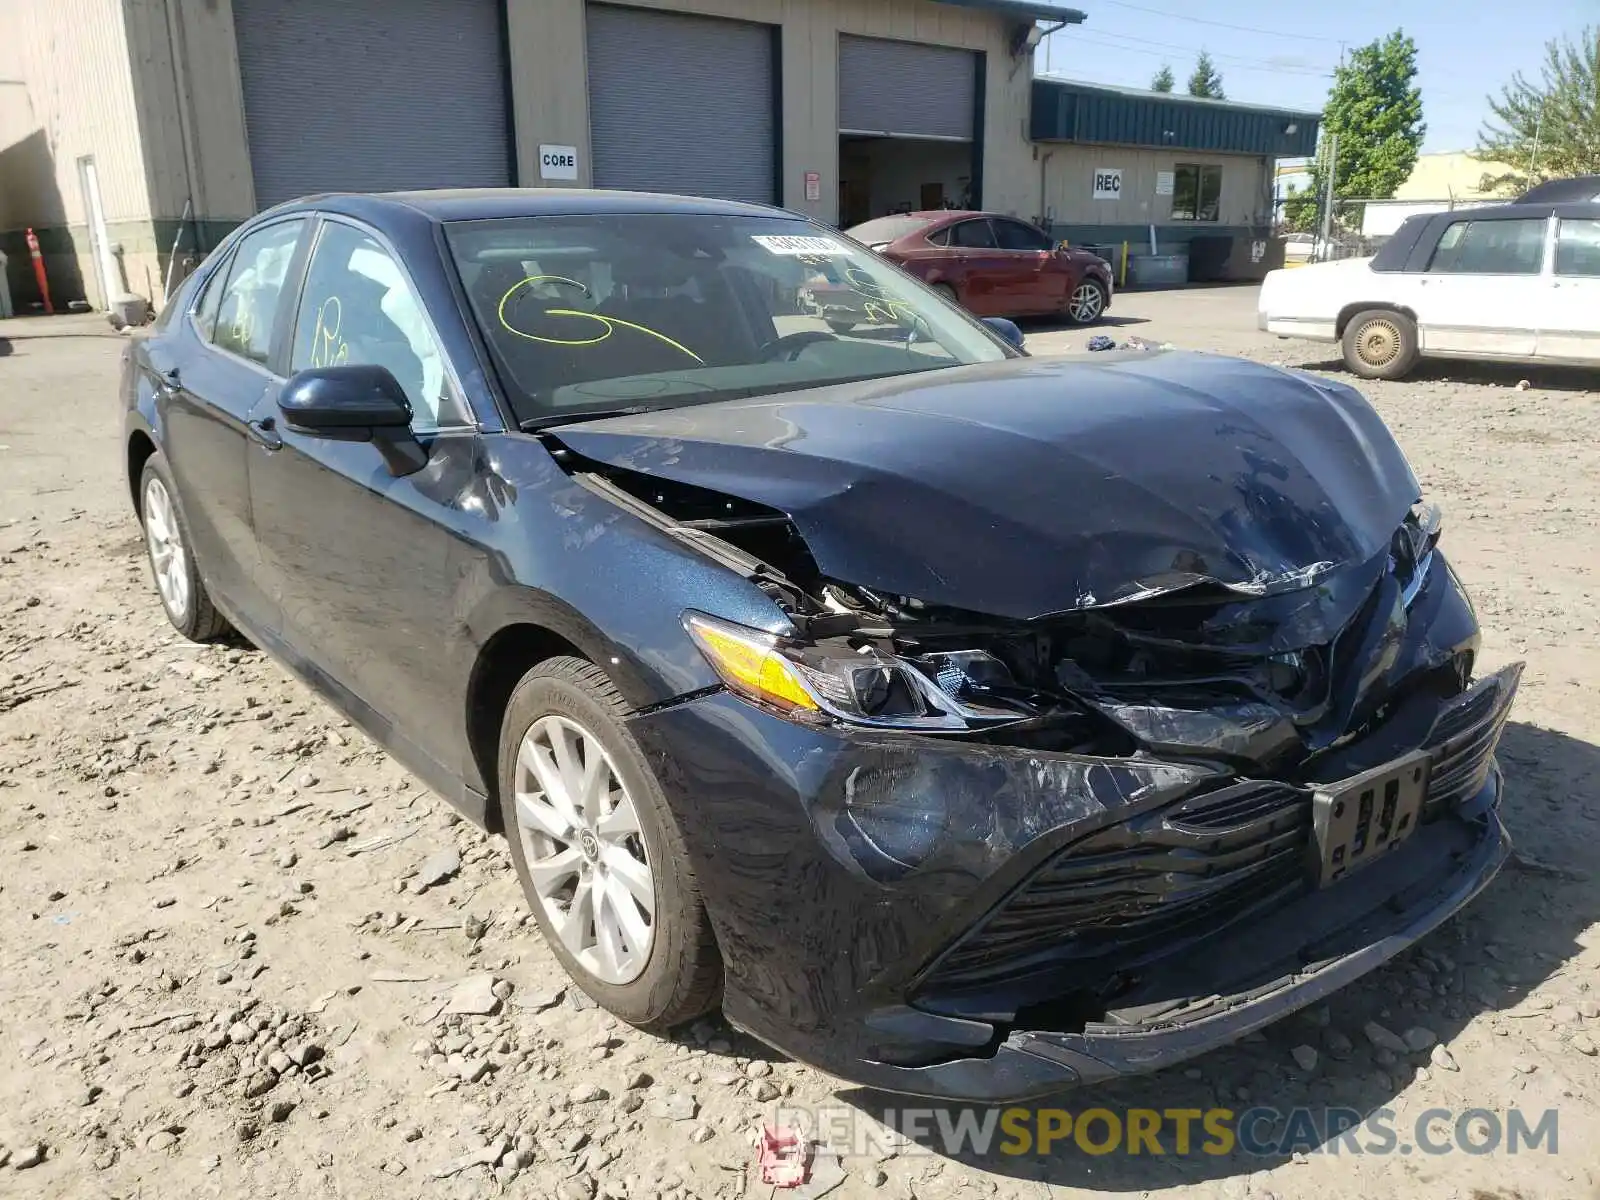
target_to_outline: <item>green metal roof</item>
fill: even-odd
[[[1086,20],[1086,14],[1079,10],[1026,0],[935,0],[944,4],[993,12],[1000,15],[1007,15],[1026,22],[1043,21],[1070,24],[1081,24]]]
[[[1046,77],[1034,79],[1029,135],[1036,141],[1056,141],[1245,154],[1285,158],[1314,155],[1322,115],[1317,112],[1262,106]]]

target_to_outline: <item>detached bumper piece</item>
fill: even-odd
[[[1142,814],[1093,834],[1057,853],[939,957],[922,978],[911,1003],[932,1022],[968,1029],[969,1044],[985,1044],[991,1058],[880,1066],[888,1085],[929,1094],[981,1099],[1037,1094],[1170,1065],[1235,1039],[1329,994],[1393,956],[1458,910],[1492,880],[1510,851],[1497,811],[1501,780],[1492,755],[1520,678],[1520,666],[1487,678],[1439,710],[1416,765],[1426,770],[1420,825],[1409,822],[1415,798],[1400,801],[1408,827],[1384,850],[1342,873],[1329,872],[1315,816],[1319,785],[1245,780]],[[1362,838],[1385,816],[1381,783],[1375,796],[1358,788],[1350,796],[1374,804]]]

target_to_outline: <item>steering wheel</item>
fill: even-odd
[[[773,361],[781,356],[788,361],[795,361],[800,353],[805,347],[819,342],[839,340],[833,333],[816,330],[807,330],[784,335],[769,342],[760,348],[760,360],[764,362]]]

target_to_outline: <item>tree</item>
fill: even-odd
[[[1221,77],[1208,53],[1202,49],[1187,84],[1188,93],[1192,96],[1222,100],[1226,99]]]
[[[1299,190],[1291,183],[1284,198],[1283,213],[1283,222],[1290,231],[1308,233],[1316,231],[1318,227],[1319,207],[1319,197],[1315,189]]]
[[[1416,85],[1416,45],[1398,29],[1387,37],[1356,49],[1336,71],[1323,117],[1322,134],[1326,147],[1337,137],[1337,160],[1333,191],[1335,198],[1389,199],[1412,172],[1425,132],[1420,89]],[[1323,197],[1326,192],[1328,163],[1324,152],[1313,165],[1310,197]]]
[[[1485,191],[1501,188],[1521,190],[1545,179],[1600,172],[1600,43],[1600,28],[1583,28],[1575,41],[1564,38],[1548,42],[1539,80],[1536,84],[1519,72],[1501,90],[1500,97],[1487,100],[1494,119],[1480,130],[1476,157],[1512,167],[1510,175],[1485,175]]]
[[[1154,77],[1150,86],[1150,90],[1160,93],[1170,93],[1174,90],[1175,80],[1170,65],[1164,64]]]

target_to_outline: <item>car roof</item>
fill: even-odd
[[[435,222],[446,222],[546,216],[615,215],[658,215],[747,216],[794,219],[795,214],[769,206],[733,201],[657,193],[590,189],[486,188],[482,189],[448,189],[379,193],[328,193],[308,196],[281,206],[279,211],[315,210],[377,221],[385,216],[418,215]]]
[[[1592,174],[1548,181],[1533,187],[1521,196],[1516,203],[1560,203],[1600,201],[1600,175]]]
[[[1397,272],[1421,269],[1419,255],[1425,255],[1433,250],[1445,226],[1460,222],[1482,222],[1558,218],[1570,220],[1600,220],[1600,203],[1542,203],[1516,202],[1490,206],[1474,207],[1415,214],[1405,219],[1395,233],[1379,249],[1371,264],[1371,269],[1378,273]]]

